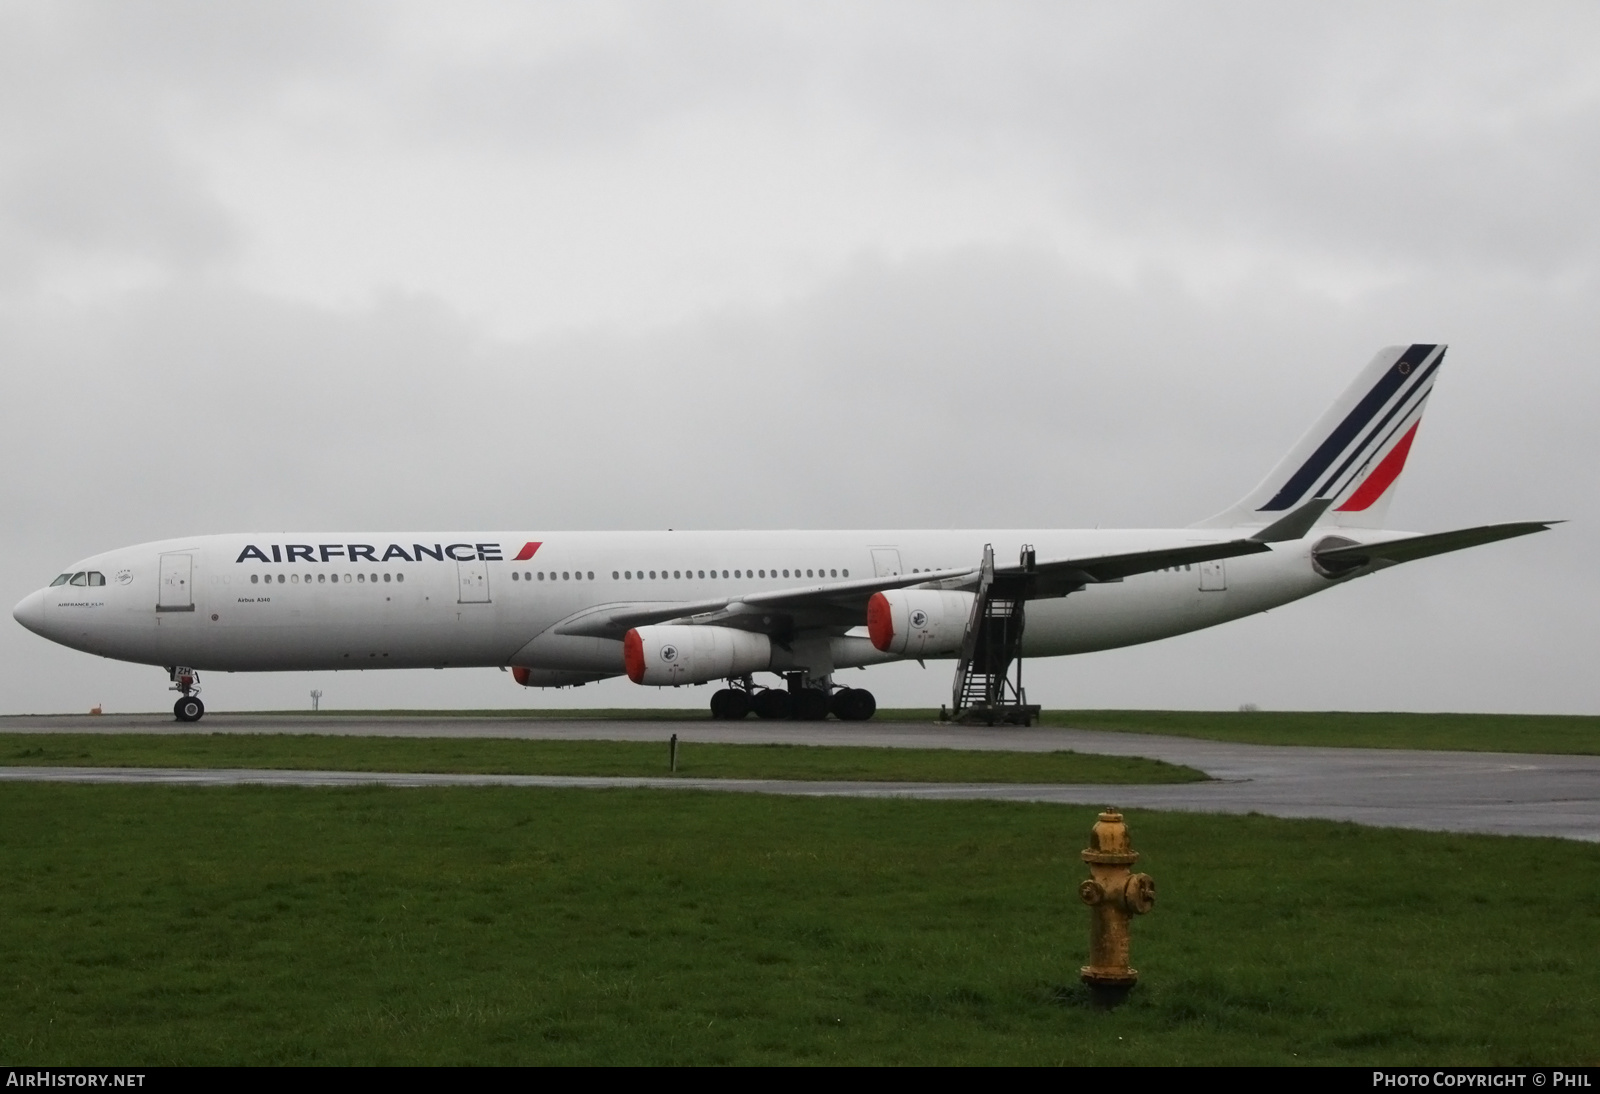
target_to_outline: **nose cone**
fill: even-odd
[[[45,613],[45,590],[40,589],[25,598],[14,607],[13,614],[18,623],[36,634],[45,635],[46,620]]]

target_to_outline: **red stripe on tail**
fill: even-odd
[[[1403,470],[1414,437],[1421,420],[1413,424],[1401,440],[1395,445],[1374,470],[1349,498],[1335,510],[1340,512],[1365,510],[1381,497]]]

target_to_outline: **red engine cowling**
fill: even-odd
[[[606,678],[610,674],[564,669],[544,669],[513,666],[510,671],[517,684],[526,687],[553,688],[575,687]]]
[[[867,623],[871,642],[878,650],[913,658],[947,656],[959,653],[975,598],[973,593],[918,589],[885,591],[874,594],[868,602]]]
[[[657,625],[631,629],[623,639],[624,664],[628,677],[637,684],[652,686],[673,686],[701,683],[767,669],[771,662],[771,642],[767,636],[727,627],[671,625]]]

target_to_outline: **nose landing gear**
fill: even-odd
[[[174,713],[177,721],[189,723],[198,722],[203,716],[206,709],[198,696],[199,689],[197,672],[190,668],[181,666],[169,667],[169,678],[172,682],[171,690],[180,692],[181,696],[174,706]]]

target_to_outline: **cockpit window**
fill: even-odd
[[[105,575],[100,572],[90,571],[87,576],[89,586],[104,586],[106,583]]]
[[[63,573],[51,582],[49,586],[53,587],[60,586],[68,583],[72,575],[69,573]]]
[[[70,584],[74,586],[83,586],[87,585],[87,576],[86,572],[78,572],[73,574],[70,580]]]

